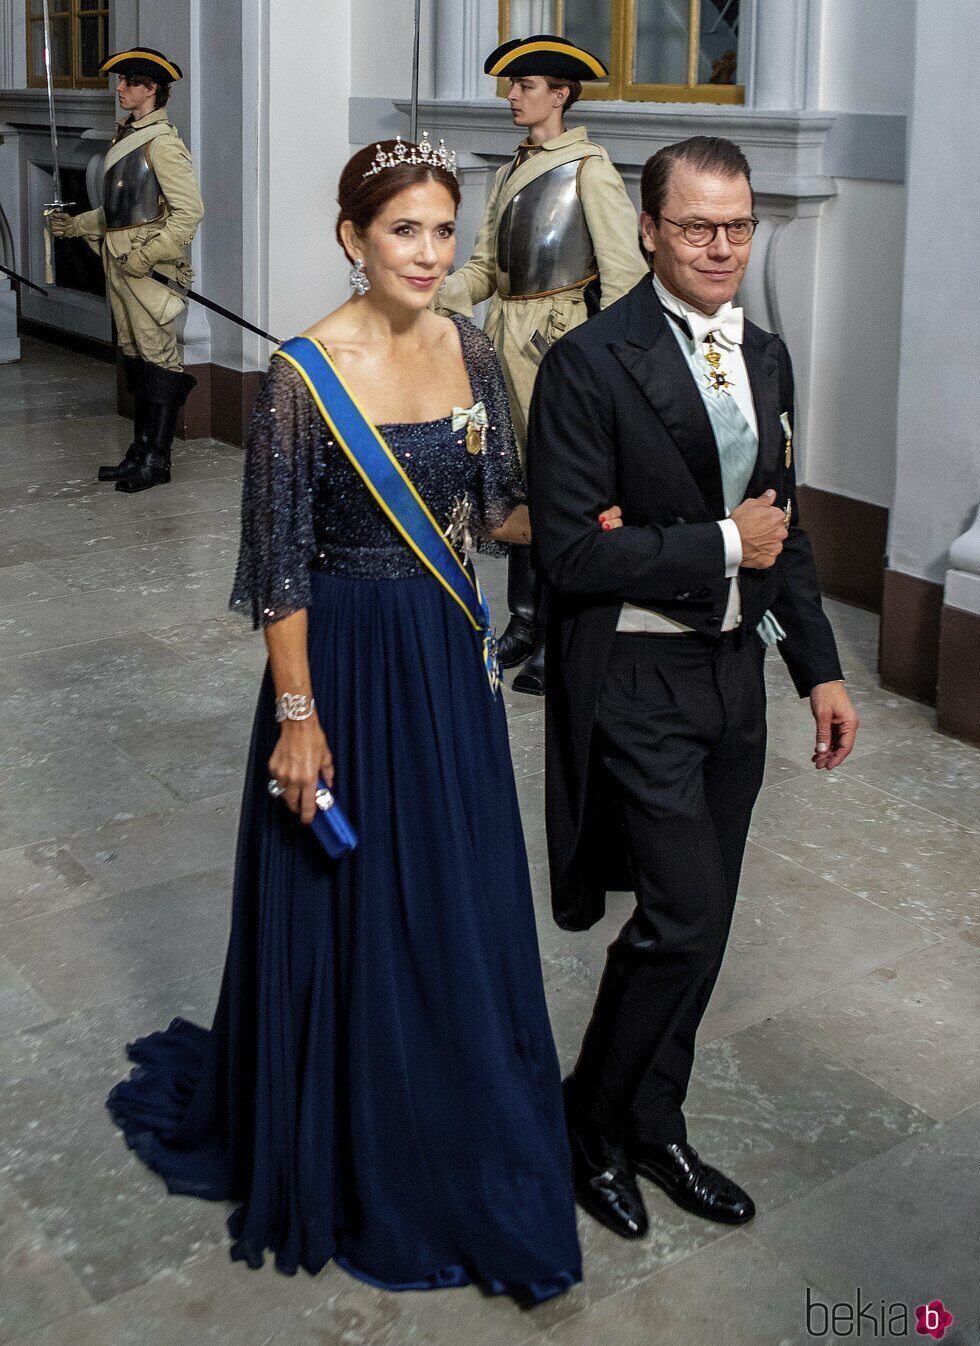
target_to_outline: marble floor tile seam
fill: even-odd
[[[912,1103],[898,1094],[880,1079],[875,1079],[849,1062],[845,1063],[826,1050],[814,1039],[805,1037],[791,1024],[782,1021],[784,1012],[780,1010],[771,1017],[781,1030],[801,1043],[806,1049],[820,1053],[836,1070],[854,1075],[870,1084],[876,1089],[886,1094],[904,1107],[912,1109],[931,1124],[923,1128],[923,1134],[939,1126],[946,1125],[955,1118],[978,1106],[979,1100],[974,1100],[949,1116],[938,1117],[920,1103]],[[850,1170],[844,1170],[825,1181],[832,1181],[876,1156],[872,1155],[855,1163]],[[885,1153],[904,1143],[909,1137],[897,1137],[894,1146],[884,1148],[878,1153]],[[796,1195],[779,1204],[784,1206],[800,1198]],[[808,999],[820,1000],[821,995],[816,995]],[[786,1006],[787,1012],[799,1006]],[[775,1205],[767,1209],[776,1210],[779,1206]],[[893,963],[903,960],[894,958]]]
[[[902,954],[887,959],[883,962],[864,969],[855,975],[849,975],[839,981],[823,983],[819,991],[813,991],[783,1005],[774,1013],[762,1012],[758,1018],[750,1017],[739,1021],[738,1027],[731,1032],[713,1036],[698,1036],[698,1045],[705,1045],[726,1041],[742,1032],[771,1020],[778,1021],[782,1015],[805,1006],[808,1002],[823,999],[830,993],[858,983],[883,968],[890,968],[908,959],[920,957],[923,953],[944,942],[952,943],[952,937],[939,935],[932,938],[925,938],[922,943]],[[918,929],[917,922],[908,922]],[[883,1088],[878,1081],[870,1081]],[[835,1061],[835,1066],[841,1066],[841,1062]],[[842,1068],[853,1069],[849,1066]]]
[[[236,557],[226,557],[207,565],[188,565],[183,569],[178,565],[172,565],[170,572],[159,575],[123,575],[111,580],[105,575],[88,578],[74,578],[63,582],[64,593],[55,593],[52,597],[75,596],[80,603],[88,596],[111,594],[121,595],[138,594],[152,601],[155,594],[179,588],[211,591],[216,603],[223,608],[227,602],[232,589]],[[117,554],[113,549],[100,553],[100,557],[113,557]]]
[[[27,655],[38,654],[51,655],[63,651],[76,650],[90,645],[104,642],[107,638],[104,633],[89,640],[69,640],[62,644],[36,646],[32,644],[19,650],[4,654],[0,653],[0,672],[8,661],[19,659]],[[131,621],[124,621],[121,626],[112,632],[112,638],[121,638],[140,635],[152,638],[154,634],[154,629],[139,625],[135,616]],[[30,604],[19,605],[26,610],[31,608]],[[96,593],[101,591],[85,591]]]
[[[160,502],[163,508],[154,511],[149,516],[145,513],[137,514],[122,514],[124,518],[137,520],[142,523],[149,517],[160,519],[174,519],[191,517],[212,512],[219,507],[212,503],[199,505],[191,508],[166,508],[166,502]],[[27,502],[28,505],[33,504],[36,509],[50,507],[53,502],[49,500],[39,500],[35,502]],[[66,531],[78,532],[97,527],[97,524],[90,523],[81,528]],[[59,535],[62,529],[53,523],[47,531]],[[26,506],[19,505],[13,510],[6,510],[7,513],[15,512],[20,513]],[[121,508],[125,510],[125,503]]]
[[[67,914],[81,911],[95,902],[115,894],[110,889],[103,887],[98,878],[93,876],[89,884],[78,884],[79,889],[91,886],[93,891],[80,900],[68,901],[57,907],[49,907],[30,916],[17,916],[7,919],[0,906],[0,932],[12,925],[40,919],[61,913]],[[28,848],[24,847],[14,847],[9,850],[18,851]],[[65,845],[65,839],[61,838],[58,843],[48,843]]]
[[[696,1260],[705,1250],[705,1246],[698,1246],[681,1253],[647,1275],[611,1293],[586,1304],[572,1314],[544,1330],[535,1330],[527,1337],[520,1340],[514,1346],[559,1346],[564,1339],[599,1309],[613,1312],[618,1301],[625,1305],[645,1288],[653,1286],[669,1270],[674,1270],[685,1261]],[[795,1269],[787,1266],[771,1249],[753,1237],[750,1228],[726,1230],[706,1246],[715,1254],[718,1248],[737,1239],[750,1243],[761,1257],[776,1265],[792,1276],[798,1275]],[[655,1328],[651,1328],[648,1346],[672,1346],[676,1338],[658,1337]],[[597,1340],[604,1346],[614,1346],[613,1338],[604,1335]],[[818,1285],[810,1281],[811,1290],[827,1298],[826,1292]],[[705,1342],[702,1346],[720,1346],[717,1342]]]
[[[853,779],[869,789],[886,796],[891,799],[922,810],[968,836],[980,838],[980,826],[973,828],[967,826],[955,818],[917,801],[911,801],[907,797],[886,789],[867,780],[861,776],[854,776]],[[887,751],[894,751],[904,747],[915,748],[915,739],[909,739],[889,746]],[[867,765],[871,754],[867,754],[858,759],[863,765]],[[950,742],[959,747],[963,746],[959,741],[951,738]]]
[[[180,548],[187,548],[189,544],[195,546],[203,542],[210,543],[226,543],[230,540],[228,534],[212,533],[205,531],[194,535],[192,541],[186,538],[162,539],[150,541],[135,539],[129,540],[116,547],[106,547],[90,554],[101,556],[116,556],[122,553],[143,553],[157,555],[167,561],[179,559]],[[64,571],[67,559],[59,555],[48,558],[43,558],[29,563],[44,573]]]
[[[860,901],[915,929],[922,930],[926,929],[923,923],[906,916],[869,896],[867,891],[848,887],[839,877],[829,878],[822,871],[812,867],[797,858],[785,855],[774,847],[755,838],[750,831],[749,840],[757,849],[775,857],[807,874],[819,877],[823,882]],[[936,943],[946,937],[936,932],[936,938],[926,943]],[[968,831],[966,835],[974,835]]]
[[[100,882],[99,876],[76,854],[75,848],[78,843],[97,834],[111,824],[102,823],[94,826],[77,827],[65,832],[54,833],[40,840],[4,848],[0,852],[0,866],[5,855],[17,853],[27,849],[38,849],[46,847],[58,847],[67,850],[72,860],[89,875],[92,882]],[[161,810],[155,809],[133,814],[126,819],[127,824],[135,829],[147,823],[159,821],[162,826],[188,806],[187,801],[175,800],[173,806]],[[211,795],[196,797],[193,802],[194,808],[203,811],[231,800],[240,801],[240,791],[219,791]],[[123,890],[115,895],[138,892],[149,886],[154,886],[159,880],[150,878],[147,883]],[[233,862],[234,856],[229,854],[229,865]]]
[[[70,908],[60,914],[73,917],[101,907],[105,909],[122,905],[150,889],[160,886],[161,880],[156,878],[146,884],[117,891],[106,889],[85,903]],[[214,879],[217,891],[230,897],[235,858],[230,855],[227,864],[192,870],[180,876],[180,882],[185,885],[206,879]],[[20,917],[6,924],[3,929],[29,931],[32,924],[51,923],[53,912],[39,912],[32,915]],[[124,989],[119,997],[114,995],[100,999],[98,1005],[110,1004],[132,992],[128,989]],[[30,983],[29,969],[13,963],[16,971]],[[196,975],[201,975],[213,969],[203,968]],[[230,922],[231,913],[229,906],[228,913]],[[219,971],[222,965],[215,964]],[[53,1017],[63,1018],[63,1014]]]
[[[55,1013],[30,1025],[19,1027],[10,1032],[0,1032],[0,1046],[12,1043],[19,1038],[43,1033],[47,1029],[79,1019],[125,1003],[133,995],[130,988],[117,994],[111,993],[103,996],[96,1002],[67,1013]],[[224,965],[223,961],[194,972],[193,980],[211,977],[216,987],[220,986]],[[112,1049],[124,1050],[130,1038],[126,1037],[116,1042],[108,1044]],[[149,1032],[164,1030],[172,1018],[177,1016],[171,1015],[167,1021],[154,1024]],[[119,1079],[126,1077],[132,1067],[123,1061],[119,1073]],[[111,1136],[104,1145],[107,1152],[114,1149]],[[39,1209],[27,1202],[27,1208],[33,1213],[37,1214]],[[5,1077],[0,1073],[0,1087],[7,1085]],[[120,1144],[125,1144],[121,1132],[116,1132]],[[171,983],[163,989],[170,989],[183,983]],[[201,1026],[210,1028],[210,1020]],[[109,1118],[107,1124],[112,1128],[114,1124]]]
[[[889,800],[910,809],[918,810],[960,834],[965,838],[980,838],[980,829],[972,829],[957,820],[919,803],[875,785],[861,778],[855,776],[850,778],[851,783],[884,796]],[[759,803],[766,796],[777,794],[779,790],[786,782],[776,781],[764,786],[760,792]],[[776,851],[780,858],[792,859]],[[755,839],[750,832],[750,840]],[[910,745],[915,740],[909,740]]]

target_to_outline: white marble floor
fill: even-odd
[[[225,610],[235,553],[241,453],[211,440],[177,446],[173,485],[129,498],[94,484],[95,467],[125,449],[128,425],[113,414],[112,368],[27,340],[22,363],[0,368],[0,1340],[29,1346],[403,1346],[667,1346],[762,1346],[855,1337],[860,1289],[863,1339],[916,1341],[914,1307],[938,1297],[955,1316],[946,1343],[980,1343],[980,843],[980,753],[935,734],[930,710],[880,690],[875,674],[875,618],[829,603],[864,726],[858,752],[834,777],[811,770],[811,725],[776,659],[770,668],[772,757],[756,814],[730,953],[703,1028],[689,1108],[692,1141],[752,1190],[761,1213],[750,1227],[733,1231],[686,1216],[650,1187],[651,1234],[628,1246],[583,1217],[586,1281],[575,1292],[530,1313],[466,1290],[388,1296],[337,1271],[291,1279],[228,1261],[222,1207],[171,1197],[131,1157],[103,1111],[104,1094],[124,1070],[124,1041],[179,1014],[206,1021],[216,998],[226,936],[232,847],[251,708],[263,660],[261,640]],[[542,704],[507,692],[513,749],[530,850],[548,995],[563,1064],[570,1063],[589,1011],[605,946],[629,907],[618,897],[602,927],[581,936],[557,931],[548,912],[542,813]],[[822,1306],[837,1304],[837,1328],[820,1337]],[[891,1306],[907,1306],[909,1332],[887,1331],[901,1325]],[[485,570],[499,595],[501,567]]]

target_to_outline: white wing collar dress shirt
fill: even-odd
[[[668,323],[686,355],[692,354],[712,336],[716,347],[725,352],[725,369],[731,385],[730,392],[754,434],[758,434],[757,417],[741,346],[744,322],[742,310],[726,302],[710,317],[674,295],[654,275],[652,283],[663,307],[685,320],[692,334],[691,338],[675,323]],[[736,525],[727,518],[718,522],[724,538],[725,556],[725,576],[730,582],[728,600],[721,630],[734,630],[741,622],[741,605],[737,578],[742,559],[741,539]],[[690,632],[691,628],[664,615],[647,609],[624,604],[617,626],[618,632],[637,633],[673,634]]]

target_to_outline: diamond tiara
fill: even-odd
[[[363,176],[365,178],[404,164],[417,165],[425,165],[440,168],[457,177],[456,153],[447,150],[444,140],[440,139],[438,146],[434,150],[428,138],[428,133],[424,132],[418,146],[403,142],[399,135],[391,152],[384,151],[380,144],[376,145],[376,154],[370,168]]]

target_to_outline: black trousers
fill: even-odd
[[[617,634],[597,709],[595,744],[600,789],[611,789],[623,821],[637,900],[636,909],[610,948],[594,1011],[573,1076],[573,1096],[584,1115],[612,1136],[647,1144],[686,1141],[683,1107],[691,1072],[696,1033],[718,975],[729,934],[751,814],[762,780],[766,745],[764,647],[756,634],[736,632],[713,639],[692,636]]]

